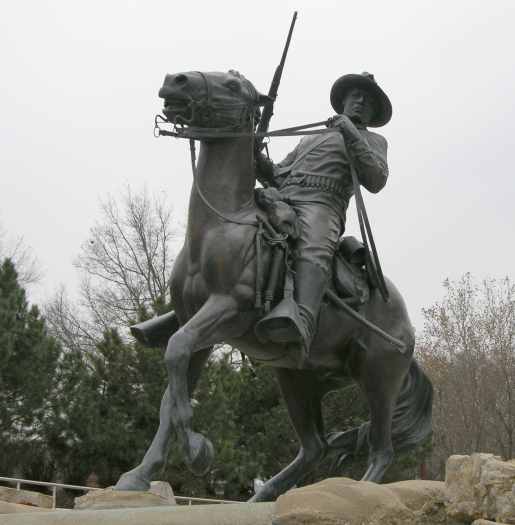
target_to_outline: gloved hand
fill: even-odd
[[[338,128],[342,133],[345,139],[351,142],[362,138],[360,132],[352,121],[348,116],[344,114],[340,114],[333,117],[329,119],[329,127]]]
[[[272,179],[274,174],[274,164],[271,159],[269,159],[266,155],[261,152],[256,152],[255,156],[255,160],[256,168],[261,174],[267,178]]]
[[[261,152],[255,152],[255,162],[256,178],[265,186],[277,186],[278,184],[275,178],[276,172],[275,174],[276,169],[273,161]]]
[[[255,190],[256,198],[259,206],[265,209],[269,209],[274,202],[279,201],[283,199],[278,189],[271,186],[266,188],[258,188]]]

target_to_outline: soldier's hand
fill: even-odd
[[[344,114],[341,114],[336,118],[335,125],[341,129],[343,129],[351,131],[357,130],[356,126],[348,116]]]
[[[270,187],[266,188],[259,188],[255,190],[256,199],[259,205],[265,209],[268,209],[274,202],[282,200],[282,196],[278,189],[274,187]]]
[[[336,116],[331,119],[331,127],[339,128],[345,138],[351,139],[355,138],[356,139],[361,138],[359,131],[355,125],[349,117],[345,114],[341,114]]]
[[[272,178],[274,173],[274,165],[272,161],[267,156],[260,152],[256,152],[255,159],[256,168],[264,175],[268,177]]]
[[[274,186],[277,185],[277,181],[275,181],[275,166],[273,162],[266,156],[260,152],[255,152],[255,163],[256,177],[260,183],[265,186],[270,185]]]

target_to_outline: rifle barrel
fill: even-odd
[[[276,69],[269,89],[268,96],[271,100],[270,102],[263,107],[262,115],[260,121],[257,131],[260,133],[267,132],[271,118],[273,115],[273,106],[278,94],[278,90],[284,66],[291,40],[298,13],[295,11],[292,19],[286,41],[281,58],[280,62]],[[262,140],[258,142],[257,147],[260,151],[264,145]]]

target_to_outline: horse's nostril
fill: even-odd
[[[186,75],[182,74],[180,74],[175,77],[175,82],[179,84],[183,84],[183,83],[187,82],[187,78]]]

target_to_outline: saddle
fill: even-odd
[[[333,272],[331,286],[340,298],[344,299],[350,306],[358,306],[364,304],[369,300],[370,290],[374,287],[374,283],[367,270],[366,263],[366,249],[362,242],[351,236],[342,236],[339,241],[333,262]],[[300,229],[295,211],[283,198],[280,192],[274,187],[255,189],[255,199],[258,206],[264,213],[269,223],[282,239],[287,238],[289,243],[300,237]],[[267,272],[258,271],[258,273],[268,273],[268,298],[271,299],[272,293],[275,298],[283,296],[282,291],[277,289],[280,285],[279,281],[284,282],[284,296],[292,293],[291,285],[285,267],[280,271],[272,266]],[[276,252],[285,248],[285,240],[273,248]],[[272,261],[280,259],[288,264],[288,257],[272,257]]]

